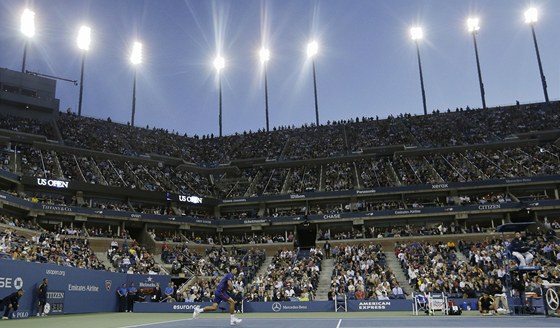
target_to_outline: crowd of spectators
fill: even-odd
[[[328,296],[330,300],[345,294],[347,299],[370,300],[385,300],[393,298],[406,298],[403,288],[396,288],[393,294],[393,289],[399,286],[394,273],[390,270],[386,264],[386,258],[380,245],[372,243],[367,244],[351,245],[344,245],[333,247],[331,252],[334,259],[334,266],[331,278],[330,290]]]
[[[31,262],[50,263],[73,267],[143,274],[157,274],[164,272],[146,249],[133,240],[129,242],[128,230],[123,229],[121,236],[117,236],[117,233],[101,227],[75,227],[71,224],[40,225],[33,219],[23,219],[0,213],[0,223],[9,227],[0,235],[1,239],[0,246],[1,257],[6,257],[15,260],[22,260]],[[113,268],[108,268],[99,260],[90,246],[90,237],[113,237],[110,248],[107,252],[107,257]],[[19,235],[10,227],[27,229],[27,233],[30,237]],[[120,247],[114,237],[125,237],[125,241]]]
[[[490,289],[502,292],[507,283],[510,268],[518,267],[516,261],[508,255],[508,240],[486,238],[484,241],[470,242],[459,241],[457,245],[453,242],[438,242],[434,243],[424,242],[401,243],[395,249],[395,254],[399,260],[411,286],[419,293],[437,293],[446,292],[450,298],[477,298]],[[554,282],[560,282],[560,249],[554,234],[535,233],[530,236],[530,245],[533,250],[534,258],[531,265],[541,269],[534,274],[525,275],[523,283],[526,290],[541,295],[540,287],[543,281]],[[461,260],[456,252],[462,252],[467,260]]]
[[[316,240],[338,240],[396,238],[416,236],[431,236],[455,234],[480,233],[489,233],[497,230],[487,222],[485,226],[477,223],[468,226],[466,225],[460,226],[454,222],[438,222],[440,223],[422,224],[413,224],[385,226],[381,225],[369,225],[361,227],[343,228],[330,228],[323,230],[318,228]],[[553,220],[552,225],[559,226],[557,222]]]
[[[64,266],[100,270],[106,270],[106,268],[91,249],[87,238],[71,237],[64,237],[46,232],[36,233],[33,237],[29,238],[23,236],[11,229],[6,229],[0,233],[0,252],[2,256],[14,260],[42,263],[50,263]]]
[[[414,116],[405,114],[385,119],[359,118],[328,123],[322,126],[283,127],[267,133],[263,131],[241,133],[226,137],[200,136],[187,137],[176,132],[151,127],[140,128],[92,118],[80,117],[70,113],[61,113],[56,122],[42,122],[8,116],[0,127],[7,129],[54,136],[46,130],[55,123],[61,132],[64,144],[102,152],[137,157],[154,154],[179,158],[199,166],[214,166],[218,164],[229,164],[231,160],[264,157],[271,160],[291,161],[318,158],[336,158],[336,162],[329,162],[313,167],[295,165],[291,168],[257,169],[249,167],[239,170],[237,175],[230,172],[209,178],[207,174],[194,173],[166,165],[164,161],[158,163],[109,159],[99,155],[93,157],[29,146],[19,146],[22,173],[26,175],[48,177],[153,191],[193,192],[216,197],[233,197],[319,190],[345,190],[387,186],[470,181],[488,179],[555,174],[560,166],[557,146],[553,144],[490,149],[476,148],[467,150],[438,152],[417,156],[377,156],[357,161],[340,161],[338,158],[360,152],[367,148],[400,145],[428,148],[437,148],[449,146],[486,144],[501,141],[517,133],[553,129],[560,120],[556,104],[548,106],[542,105],[513,106],[488,110],[457,109],[444,114],[437,111],[430,115]],[[517,124],[502,124],[507,119]]]
[[[311,167],[307,166],[299,166],[268,169],[245,168],[213,175],[211,179],[203,174],[175,170],[167,165],[133,164],[131,162],[89,157],[82,157],[70,162],[57,152],[24,147],[21,158],[22,173],[26,175],[101,184],[110,186],[151,191],[186,193],[223,198],[249,197],[285,193],[295,193],[319,191],[337,191],[408,185],[479,181],[481,180],[557,174],[560,167],[560,160],[557,155],[560,149],[552,143],[547,145],[516,147],[501,149],[475,149],[441,154],[436,152],[416,157],[380,157],[366,160],[333,162]]]
[[[315,294],[318,286],[323,254],[321,250],[313,248],[307,253],[301,252],[298,254],[297,250],[290,250],[286,248],[278,251],[276,255],[272,258],[271,263],[267,269],[266,274],[256,276],[248,286],[246,286],[245,301],[251,302],[274,301],[309,301],[315,299]]]
[[[127,238],[120,248],[118,244],[112,243],[112,247],[107,250],[107,258],[111,263],[116,271],[119,272],[131,274],[163,274],[165,273],[156,262],[152,254],[147,251],[145,247],[142,247],[139,243],[134,240],[129,242]]]

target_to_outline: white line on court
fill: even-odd
[[[340,328],[340,326],[342,319],[339,319],[338,323],[336,328]]]
[[[125,326],[119,327],[122,328],[127,328],[144,327],[149,326],[162,324],[176,322],[192,320],[193,319],[177,319],[179,320],[174,320],[157,322],[142,324],[137,325]]]

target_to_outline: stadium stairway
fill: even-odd
[[[407,298],[411,298],[413,290],[408,281],[401,266],[399,261],[394,252],[384,252],[386,257],[386,264],[389,268],[394,274],[396,278],[404,292],[407,296]]]
[[[171,265],[165,264],[166,263],[162,260],[160,255],[154,255],[153,258],[155,262],[160,268],[163,272],[165,274],[169,274],[171,271]]]
[[[457,260],[464,261],[465,263],[469,263],[469,259],[463,254],[464,253],[460,251],[456,251]]]
[[[330,289],[331,279],[334,265],[334,261],[333,257],[328,259],[323,259],[321,263],[321,273],[319,278],[319,282],[315,296],[315,300],[328,300],[328,293]]]
[[[261,276],[266,277],[267,275],[269,265],[273,262],[272,261],[273,256],[266,256],[266,257],[264,261],[256,275],[255,278],[259,276]]]
[[[113,266],[107,256],[107,252],[95,252],[95,254],[97,257],[101,262],[107,269],[113,268]]]

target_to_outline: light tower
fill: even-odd
[[[263,47],[259,52],[259,55],[261,63],[263,67],[264,76],[264,80],[265,102],[265,107],[266,125],[266,129],[268,133],[269,131],[269,110],[268,93],[267,72],[267,62],[269,61],[270,57],[270,51],[266,48]]]
[[[545,102],[549,103],[549,98],[548,96],[546,79],[543,70],[537,40],[535,30],[535,25],[538,20],[538,12],[536,8],[529,8],[524,14],[525,18],[525,22],[530,25],[532,33],[535,48],[537,59],[540,74],[545,100]]]
[[[483,109],[487,108],[486,106],[484,86],[482,80],[481,70],[480,65],[478,51],[476,35],[480,29],[479,24],[479,19],[475,17],[476,18],[469,18],[467,21],[467,25],[468,31],[472,34],[474,45],[475,54],[479,83],[480,90]]]
[[[417,53],[418,62],[420,79],[423,105],[424,115],[427,115],[426,94],[425,96],[425,93],[423,75],[421,61],[419,46],[419,42],[423,37],[423,31],[421,27],[412,27],[410,30],[411,37],[414,42],[415,42]]]
[[[25,72],[27,52],[28,45],[30,40],[35,34],[35,24],[34,20],[35,16],[35,12],[28,9],[25,9],[21,17],[21,30],[22,34],[26,37],[24,48],[22,66],[21,72]]]
[[[222,89],[221,74],[221,70],[226,67],[225,66],[225,60],[221,55],[217,55],[213,63],[216,70],[218,76],[219,92],[219,137],[222,137]]]
[[[86,26],[81,26],[78,35],[77,42],[78,48],[82,50],[81,63],[80,84],[79,97],[78,116],[81,116],[82,109],[83,91],[84,71],[85,59],[86,53],[89,49],[91,41],[91,29]]]
[[[315,41],[311,41],[307,46],[307,57],[311,59],[312,59],[312,71],[313,75],[314,97],[315,108],[316,122],[316,126],[319,126],[319,110],[318,106],[317,85],[316,78],[315,57],[318,52],[318,43]]]
[[[132,105],[131,126],[134,126],[135,113],[136,105],[136,86],[137,70],[137,66],[142,63],[142,43],[136,41],[134,42],[130,58],[130,61],[134,68],[133,88]]]

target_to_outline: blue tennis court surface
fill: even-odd
[[[316,328],[354,328],[377,327],[411,327],[415,328],[422,327],[560,327],[560,318],[538,316],[514,317],[478,317],[474,316],[464,317],[397,317],[385,318],[381,317],[371,318],[345,318],[341,319],[331,318],[243,318],[243,322],[235,327],[244,328]],[[189,319],[182,320],[164,321],[157,323],[138,325],[127,327],[164,328],[203,328],[230,327],[229,317],[222,318],[203,318],[195,320]]]

